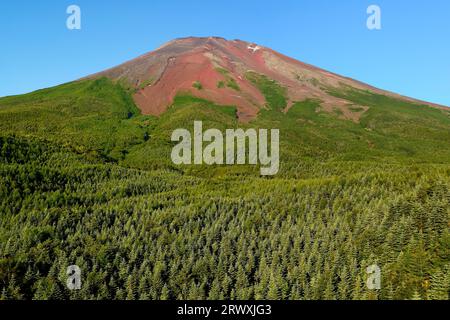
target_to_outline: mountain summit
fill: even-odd
[[[255,118],[260,109],[266,106],[266,98],[255,85],[255,75],[262,76],[280,85],[285,91],[287,103],[284,111],[288,110],[295,102],[310,99],[320,100],[322,111],[339,113],[341,118],[357,121],[367,110],[368,106],[356,106],[350,101],[331,95],[328,91],[339,89],[357,89],[390,96],[413,102],[420,102],[415,100],[377,89],[363,83],[331,73],[288,57],[263,46],[239,40],[229,41],[223,38],[215,37],[196,38],[191,37],[174,40],[151,52],[116,67],[97,74],[91,77],[105,76],[111,79],[124,81],[135,90],[134,101],[144,114],[161,115],[171,104],[178,93],[188,93],[194,96],[208,100],[221,105],[232,105],[237,107],[237,115],[242,122]]]

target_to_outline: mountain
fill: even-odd
[[[265,47],[244,41],[210,37],[176,39],[156,50],[116,67],[61,86],[40,90],[24,95],[0,98],[0,128],[4,134],[18,134],[43,138],[70,145],[140,169],[160,167],[175,169],[170,160],[170,135],[175,128],[191,128],[194,120],[204,120],[205,126],[223,129],[232,127],[280,129],[283,161],[281,174],[306,176],[307,172],[294,170],[300,159],[380,161],[392,160],[408,162],[447,162],[450,157],[450,109],[390,93],[294,60]],[[226,167],[214,170],[227,172],[241,169]]]
[[[72,82],[23,95],[0,98],[0,299],[144,299],[291,299],[295,300],[338,299],[450,299],[450,111],[446,108],[383,91],[302,63],[255,44],[214,38],[187,38],[173,41],[159,49],[115,68]],[[261,176],[258,165],[176,165],[171,160],[172,132],[180,127],[193,131],[194,121],[203,121],[203,129],[279,129],[280,171],[274,176]],[[67,267],[76,264],[81,270],[82,290],[68,290],[67,285]],[[367,285],[367,270],[381,270],[381,289],[372,291]]]
[[[191,37],[171,41],[154,51],[94,76],[99,77],[105,76],[113,80],[122,80],[135,89],[134,100],[144,114],[160,115],[170,106],[178,93],[185,92],[221,105],[233,105],[237,107],[239,119],[243,121],[253,120],[266,104],[265,98],[254,84],[255,78],[253,74],[262,75],[277,82],[286,89],[287,105],[284,109],[285,113],[295,102],[310,99],[317,99],[321,101],[321,108],[329,113],[337,109],[343,119],[358,121],[369,106],[356,106],[353,102],[329,94],[327,91],[344,88],[352,88],[390,96],[412,102],[420,102],[377,89],[354,80],[337,75],[290,58],[263,46],[239,40],[228,41],[220,37],[198,38]]]

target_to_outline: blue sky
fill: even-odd
[[[240,0],[213,1],[209,0],[183,1],[179,0],[72,0],[0,1],[0,96],[18,94],[70,81],[113,66],[149,51],[174,38],[189,36],[220,36],[230,39],[240,39],[261,44],[303,61],[342,75],[351,77],[381,88],[417,98],[450,106],[450,0],[411,1],[407,0],[281,0],[274,1]],[[367,7],[372,4],[380,5],[382,12],[382,30],[372,32],[366,28]],[[82,14],[82,30],[71,30],[66,29],[66,8],[73,3],[80,6]]]

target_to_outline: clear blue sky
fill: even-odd
[[[241,39],[267,46],[300,60],[337,73],[357,79],[382,88],[417,98],[450,106],[450,0],[413,1],[409,0],[297,0],[229,0],[223,1],[201,0],[191,1],[171,0],[43,0],[37,1],[13,0],[1,0],[0,5],[0,96],[18,94],[70,81],[113,66],[149,51],[174,38],[189,36],[203,36],[216,35],[231,39]],[[369,31],[366,27],[366,8],[373,3],[382,8],[382,31]],[[66,8],[72,4],[80,5],[82,12],[82,30],[72,32],[66,28]]]

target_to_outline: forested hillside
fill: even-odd
[[[266,97],[267,107],[251,123],[239,123],[233,106],[221,106],[187,95],[179,95],[167,112],[158,117],[141,115],[131,99],[129,90],[107,79],[79,81],[25,95],[0,99],[0,299],[449,299],[450,285],[450,112],[354,89],[330,90],[330,94],[369,107],[358,123],[342,119],[339,113],[322,112],[320,100],[297,101],[288,111],[282,86],[260,75],[248,74],[249,78]],[[172,130],[178,128],[192,129],[194,120],[202,120],[206,128],[280,128],[280,173],[272,178],[260,177],[258,168],[250,166],[175,166],[170,159]],[[74,263],[82,269],[82,290],[72,292],[66,288],[66,268]],[[381,266],[381,290],[368,290],[366,268],[374,264]]]

